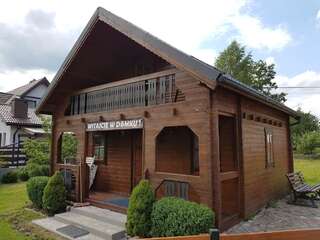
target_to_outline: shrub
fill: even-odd
[[[297,152],[302,154],[309,155],[313,155],[319,153],[320,141],[320,132],[307,132],[297,139]]]
[[[11,171],[9,172],[8,172],[2,176],[1,182],[4,183],[16,183],[18,180],[18,176],[16,171]]]
[[[31,177],[42,176],[48,176],[49,174],[49,165],[43,165],[32,163],[28,163],[26,168],[28,173],[28,175],[31,179]]]
[[[23,167],[19,169],[18,173],[18,177],[20,180],[21,181],[27,181],[29,178],[28,172],[26,168],[27,167]]]
[[[42,199],[44,190],[49,180],[49,177],[43,176],[40,176],[36,177],[30,178],[28,182],[27,183],[27,191],[29,198],[32,202],[36,208],[41,209],[42,207]]]
[[[50,215],[64,211],[66,207],[66,191],[63,178],[61,173],[60,172],[56,172],[49,180],[49,181],[47,185],[44,190],[43,199],[43,207],[48,213]]]
[[[182,236],[187,235],[194,235],[204,233],[208,233],[209,229],[213,227],[214,221],[214,214],[212,210],[205,206],[195,203],[172,197],[165,197],[158,201],[154,204],[151,216],[152,227],[151,228],[151,233],[152,237]]]
[[[150,182],[146,180],[141,180],[138,185],[134,188],[130,197],[127,215],[127,219],[126,228],[128,235],[133,236],[145,237],[149,235],[149,232],[151,228],[151,217],[152,207],[155,200],[154,192],[153,191]]]

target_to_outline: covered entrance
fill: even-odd
[[[97,170],[95,178],[88,194],[88,201],[102,207],[106,206],[115,210],[126,210],[128,203],[128,198],[133,188],[138,184],[142,177],[142,136],[143,130],[138,128],[132,128],[134,129],[94,129],[94,131],[88,131],[87,135],[88,139],[87,149],[89,157],[94,157],[94,164],[97,165]],[[126,128],[130,127],[122,127]]]

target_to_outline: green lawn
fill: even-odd
[[[297,159],[294,161],[295,171],[302,171],[306,180],[309,184],[316,184],[320,183],[320,160],[313,160],[301,159]]]
[[[44,217],[42,214],[27,208],[24,208],[30,203],[27,196],[25,183],[17,183],[15,184],[0,184],[0,240],[50,240],[59,239],[53,235],[38,227],[33,225],[31,222],[32,220]],[[19,229],[20,231],[15,230]]]

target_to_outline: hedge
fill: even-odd
[[[33,204],[36,208],[41,209],[43,205],[42,201],[43,195],[44,190],[49,180],[49,177],[43,176],[39,176],[31,178],[30,178],[27,183],[27,191],[29,199],[31,200]]]
[[[151,216],[151,236],[154,237],[184,236],[187,235],[195,235],[203,233],[208,233],[209,229],[213,227],[214,223],[214,214],[212,210],[205,206],[192,202],[186,201],[182,199],[171,197],[165,197],[158,201],[154,204]]]
[[[65,211],[66,205],[66,189],[65,187],[63,178],[61,173],[60,172],[56,172],[49,180],[48,184],[47,185],[44,190],[43,199],[43,208],[47,211],[49,215],[53,215],[57,213]]]
[[[154,193],[152,189],[151,184],[146,180],[141,180],[137,186],[133,190],[129,200],[129,204],[127,214],[126,230],[128,235],[131,236],[148,237],[151,227],[151,214],[153,205],[155,200]]]
[[[1,182],[4,183],[16,183],[18,180],[18,176],[16,171],[12,171],[5,173],[2,177]]]
[[[19,169],[18,172],[18,177],[20,181],[27,181],[29,178],[28,172],[26,168],[27,167],[23,167]]]

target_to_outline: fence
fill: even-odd
[[[252,233],[230,234],[220,234],[218,230],[212,229],[209,234],[190,236],[172,237],[152,238],[147,240],[320,240],[320,229],[310,229],[288,230],[283,231],[261,232]]]

